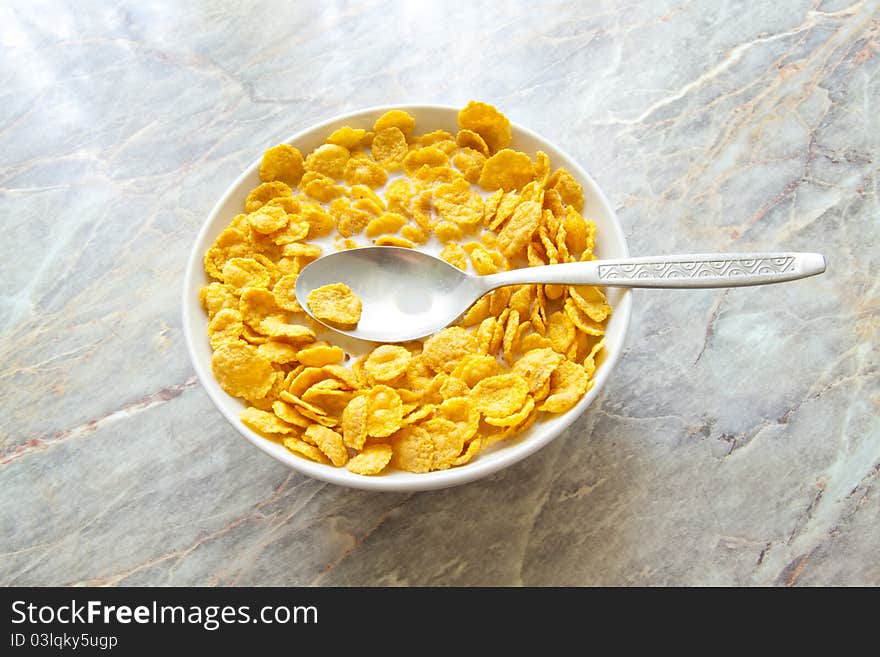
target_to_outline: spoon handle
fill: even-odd
[[[601,260],[523,268],[480,277],[489,290],[508,285],[527,284],[564,284],[643,288],[709,288],[751,286],[783,282],[820,274],[826,270],[825,259],[820,253],[747,253],[674,255]]]

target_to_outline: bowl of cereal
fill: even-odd
[[[453,324],[422,340],[386,344],[353,339],[312,320],[298,303],[294,290],[299,271],[322,255],[363,246],[397,246],[429,252],[466,271],[483,275],[520,267],[629,256],[622,228],[602,191],[582,167],[555,144],[514,123],[490,105],[472,101],[464,109],[431,105],[388,106],[366,109],[322,122],[265,151],[225,192],[207,218],[195,242],[186,268],[183,295],[183,332],[197,376],[218,410],[250,443],[302,474],[335,484],[368,490],[413,491],[450,487],[484,477],[529,456],[563,432],[595,400],[621,353],[630,318],[631,296],[628,290],[562,285],[523,285],[497,289],[479,300]],[[346,320],[349,300],[337,290],[326,298],[326,312]]]

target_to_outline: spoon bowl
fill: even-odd
[[[352,249],[329,254],[309,264],[300,273],[295,284],[295,294],[301,306],[315,319],[330,328],[363,340],[389,342],[402,342],[426,336],[451,323],[474,301],[486,291],[485,283],[478,277],[469,275],[444,261],[425,253],[402,247],[381,246]],[[354,329],[344,331],[313,316],[307,304],[308,294],[316,288],[335,282],[344,282],[362,300],[363,308],[360,320]],[[463,309],[463,298],[472,300]]]

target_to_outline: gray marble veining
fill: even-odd
[[[10,2],[0,8],[0,215],[2,222],[0,296],[0,584],[607,584],[762,585],[880,584],[880,442],[878,364],[878,157],[880,153],[880,13],[872,1],[526,3],[324,2],[48,3]],[[586,165],[616,207],[634,255],[686,251],[819,250],[830,265],[824,276],[779,287],[701,292],[636,292],[634,321],[625,355],[599,401],[554,443],[525,461],[482,482],[434,493],[391,495],[346,490],[297,476],[250,446],[221,418],[195,380],[181,337],[179,299],[184,262],[199,226],[220,193],[262,149],[315,121],[362,106],[414,101],[462,104],[472,97],[495,103],[512,118],[556,141]]]

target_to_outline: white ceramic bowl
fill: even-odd
[[[538,421],[532,428],[512,440],[505,441],[481,453],[471,462],[461,467],[421,474],[394,471],[372,477],[357,475],[345,469],[312,462],[293,454],[281,445],[262,437],[242,424],[238,417],[244,403],[224,393],[214,378],[211,369],[211,350],[207,335],[207,317],[199,301],[199,289],[209,281],[203,269],[203,255],[219,234],[243,208],[246,195],[260,183],[258,172],[260,161],[259,157],[225,192],[208,216],[197,237],[186,268],[183,292],[183,329],[188,349],[199,380],[220,412],[252,444],[286,465],[309,476],[335,484],[361,489],[403,492],[444,488],[466,483],[486,476],[523,459],[549,443],[582,414],[598,395],[621,354],[630,319],[632,301],[629,290],[609,289],[608,299],[613,311],[607,327],[606,346],[596,374],[594,386],[575,407],[565,414]],[[585,199],[584,215],[597,224],[597,257],[602,258],[628,257],[626,241],[619,222],[607,200],[594,181],[581,166],[558,147],[529,130],[512,123],[512,147],[533,155],[539,149],[548,154],[553,168],[563,167],[569,170],[583,186]],[[292,136],[287,141],[306,154],[321,144],[332,131],[344,125],[369,129],[377,118],[390,109],[404,109],[414,116],[419,133],[442,129],[453,133],[457,131],[457,108],[432,105],[400,105],[370,108],[328,120]]]

